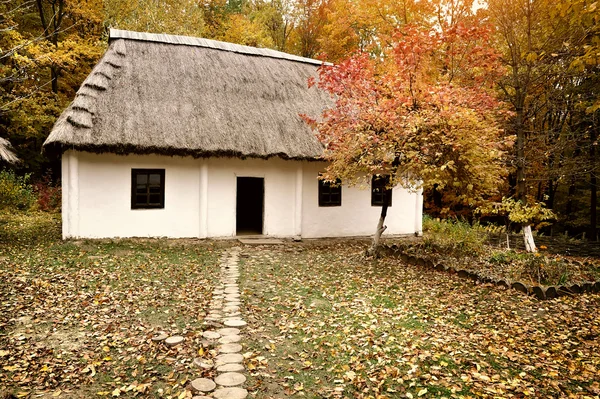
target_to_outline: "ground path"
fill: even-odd
[[[209,328],[204,331],[203,335],[208,347],[215,345],[218,354],[214,361],[198,358],[193,361],[201,368],[216,368],[217,374],[214,379],[204,378],[197,378],[191,382],[192,390],[197,394],[193,399],[200,399],[212,397],[219,399],[245,399],[249,393],[242,387],[246,380],[243,363],[244,359],[241,353],[243,347],[241,330],[246,326],[239,309],[242,305],[238,281],[240,275],[238,266],[240,247],[233,247],[224,252],[220,260],[221,275],[220,284],[215,287],[210,305],[210,312],[205,319]]]

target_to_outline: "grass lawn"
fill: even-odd
[[[248,379],[246,385],[252,398],[479,398],[600,398],[600,295],[584,295],[540,302],[513,291],[475,283],[429,269],[407,266],[395,259],[364,260],[364,243],[331,241],[326,247],[309,242],[278,246],[244,247],[240,261],[243,316],[248,323],[243,339]],[[214,375],[191,365],[202,345],[203,322],[219,272],[217,266],[223,244],[193,240],[93,240],[61,242],[59,218],[48,214],[1,214],[0,219],[0,397],[59,398],[136,397],[191,398],[187,385],[190,378]],[[170,349],[150,339],[159,331],[186,336],[185,343]]]
[[[47,214],[2,214],[0,220],[0,396],[81,398],[100,397],[179,397],[186,394],[185,389],[188,379],[200,376],[200,371],[191,363],[201,345],[202,324],[217,276],[218,251],[210,244],[193,241],[153,240],[116,240],[60,242],[60,223],[55,216]],[[172,349],[152,342],[151,337],[160,331],[186,336],[186,342]]]
[[[405,265],[394,259],[366,262],[361,255],[365,248],[361,245],[335,244],[320,248],[306,244],[281,247],[245,248],[241,279],[251,336],[247,344],[251,352],[249,388],[259,398],[320,397],[371,398],[439,397],[454,398],[527,398],[598,398],[600,394],[600,295],[586,295],[541,302],[512,291],[486,285],[481,285],[439,272]]]

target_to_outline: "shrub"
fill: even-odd
[[[482,250],[486,241],[487,236],[484,230],[477,224],[471,225],[465,221],[448,219],[448,220],[433,219],[425,215],[423,222],[423,232],[424,230],[423,242],[425,246],[440,252],[451,253],[456,256],[474,255],[479,254]]]
[[[43,211],[54,212],[60,211],[61,205],[61,186],[52,182],[50,174],[46,174],[43,179],[33,185],[35,192],[37,195],[37,204],[39,209]]]
[[[7,209],[30,210],[36,202],[36,195],[32,186],[29,182],[30,178],[29,174],[20,177],[10,170],[2,170],[0,173],[0,209]]]

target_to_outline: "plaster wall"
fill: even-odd
[[[199,237],[199,202],[200,168],[197,161],[191,158],[173,157],[154,155],[133,155],[123,156],[112,154],[96,154],[69,150],[63,154],[63,189],[67,184],[66,205],[63,209],[63,237],[74,237],[105,238],[110,237]],[[131,168],[165,168],[165,209],[131,209]],[[65,176],[65,164],[78,166],[67,168],[68,176]]]
[[[274,158],[268,160],[252,159],[211,158],[206,161],[208,165],[208,212],[207,229],[208,237],[230,237],[236,235],[236,197],[237,177],[256,177],[264,179],[263,235],[281,237],[294,235],[295,219],[295,193],[297,169],[302,166],[300,162],[290,161]]]
[[[308,238],[325,237],[368,236],[374,234],[380,215],[381,207],[371,205],[371,192],[369,187],[349,187],[342,184],[342,205],[334,207],[318,207],[318,174],[326,168],[324,163],[313,162],[305,164],[304,172],[302,228],[302,237]],[[413,192],[400,187],[394,187],[392,195],[392,206],[389,207],[385,223],[388,227],[383,235],[402,234],[421,234],[422,227],[422,191]]]
[[[63,237],[105,238],[110,237],[232,237],[236,235],[236,211],[237,177],[259,177],[264,179],[263,235],[278,237],[300,236],[310,238],[372,235],[380,213],[380,208],[371,206],[369,189],[342,187],[342,207],[318,207],[318,173],[324,169],[324,163],[288,161],[277,158],[267,160],[222,158],[199,159],[153,155],[135,155],[95,154],[68,150],[62,157],[63,189]],[[421,231],[422,194],[395,187],[393,194],[393,204],[388,211],[386,234],[412,234]],[[165,169],[165,209],[131,209],[131,168]]]

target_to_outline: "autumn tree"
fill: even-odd
[[[382,57],[372,57],[365,51],[333,66],[323,66],[320,70],[317,86],[330,93],[336,105],[324,111],[321,121],[306,119],[313,126],[319,139],[325,146],[324,158],[329,164],[322,178],[333,183],[338,179],[349,185],[365,184],[374,175],[389,176],[388,190],[397,185],[415,189],[437,185],[452,191],[454,204],[475,207],[501,187],[505,176],[504,157],[505,143],[500,125],[503,114],[501,105],[492,93],[493,79],[500,70],[497,53],[487,46],[490,30],[487,26],[466,27],[459,25],[442,33],[437,30],[407,25],[394,34],[394,44],[384,49]],[[384,204],[374,238],[372,250],[377,253],[379,239],[385,228],[384,224],[388,207]]]
[[[570,186],[568,196],[572,196],[576,182],[583,173],[589,172],[591,166],[587,148],[594,141],[589,139],[589,133],[577,122],[576,113],[583,83],[588,78],[574,67],[578,62],[577,49],[582,49],[591,27],[583,28],[584,18],[569,18],[569,12],[578,1],[568,0],[555,1],[541,0],[489,0],[485,12],[496,29],[495,43],[502,56],[502,61],[508,72],[497,81],[504,97],[514,112],[508,131],[516,136],[515,155],[515,197],[525,205],[530,201],[547,201],[550,207],[555,206],[555,195],[559,190],[559,185]],[[528,251],[536,250],[529,226],[524,226]],[[566,206],[566,214],[572,214],[570,206]]]
[[[42,168],[48,166],[48,161],[41,154],[41,145],[61,111],[73,97],[75,92],[102,52],[104,45],[98,40],[102,31],[102,11],[100,2],[95,1],[53,0],[39,0],[23,2],[14,0],[2,1],[3,16],[0,20],[3,28],[0,32],[0,58],[1,62],[0,91],[0,135],[9,139],[14,146],[19,157],[23,160],[22,167],[31,172],[42,173]]]
[[[174,34],[179,35],[202,36],[204,32],[203,6],[196,0],[163,0],[159,1],[133,0],[103,0],[105,24],[114,28],[146,32]]]

